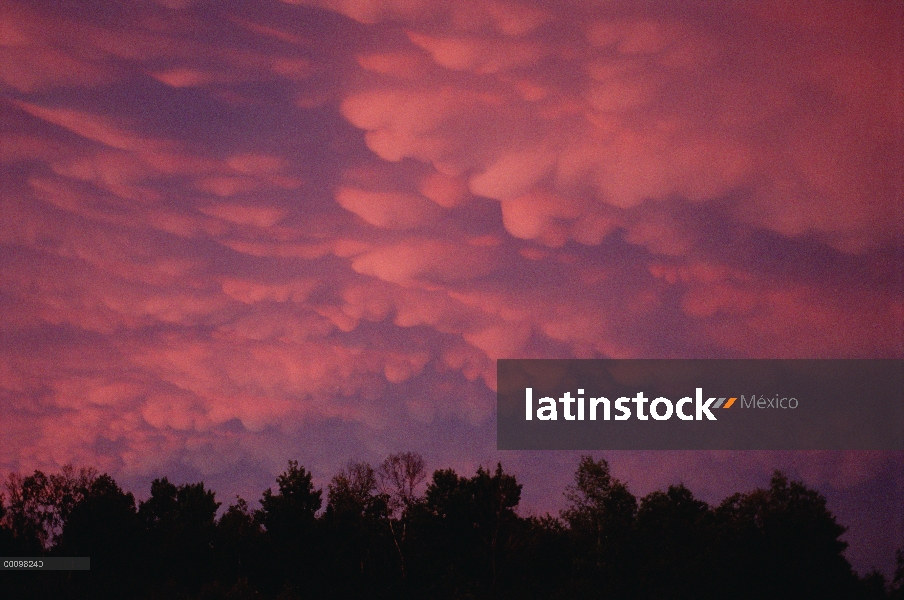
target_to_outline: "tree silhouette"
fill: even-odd
[[[416,544],[419,558],[418,566],[425,576],[424,583],[429,587],[430,583],[467,594],[494,594],[501,575],[505,573],[512,550],[512,542],[521,522],[514,510],[520,501],[521,485],[498,464],[494,473],[481,467],[472,478],[462,478],[450,469],[436,471],[426,491],[425,498],[414,521],[419,533]]]
[[[426,477],[425,461],[418,453],[404,452],[391,455],[384,460],[377,473],[378,489],[385,496],[390,515],[386,521],[399,559],[399,566],[402,579],[406,578],[406,562],[405,555],[406,537],[410,513],[413,506],[421,500],[416,490]]]
[[[471,518],[480,539],[489,567],[490,588],[495,589],[500,569],[509,550],[509,543],[515,529],[518,518],[514,511],[520,501],[522,487],[513,476],[504,473],[500,462],[494,474],[480,467],[476,475],[469,480],[468,484],[472,514]]]
[[[614,594],[623,596],[632,593],[633,570],[635,565],[630,539],[637,507],[636,499],[628,490],[626,485],[611,476],[608,463],[603,459],[595,462],[591,456],[582,456],[575,474],[575,483],[566,489],[567,508],[562,511],[562,516],[568,525],[573,539],[579,580],[591,581],[599,579],[605,588]]]
[[[20,551],[12,529],[7,524],[6,519],[7,511],[5,507],[5,495],[0,492],[0,555],[5,556],[19,556],[25,554]]]
[[[73,466],[68,464],[63,466],[60,473],[48,475],[39,470],[26,477],[13,473],[9,474],[6,483],[9,501],[7,520],[15,538],[23,550],[28,550],[30,554],[37,554],[55,544],[71,511],[76,504],[83,500],[88,489],[97,478],[95,469],[83,468],[76,472]]]
[[[314,488],[311,474],[295,460],[290,460],[286,471],[277,477],[278,492],[274,493],[271,489],[265,490],[260,501],[261,507],[255,514],[256,521],[263,526],[268,547],[266,563],[272,585],[286,589],[287,594],[296,593],[303,583],[310,584],[321,575],[315,560],[321,556],[316,528],[315,514],[322,507],[322,490]]]
[[[889,597],[893,600],[904,600],[904,546],[896,551],[896,568],[893,579]]]
[[[277,477],[278,492],[274,494],[271,489],[265,490],[261,500],[261,508],[257,513],[258,519],[271,534],[278,532],[297,533],[310,529],[314,521],[315,513],[322,507],[322,490],[315,490],[312,481],[312,475],[295,460],[289,460],[287,471]]]
[[[410,452],[389,455],[381,465],[378,472],[378,481],[380,491],[388,496],[389,507],[395,517],[399,518],[412,504],[418,500],[417,488],[426,477],[425,462],[419,454]]]
[[[638,509],[634,537],[638,567],[638,579],[642,597],[699,598],[705,596],[708,589],[706,582],[702,580],[696,567],[707,562],[707,550],[712,536],[713,516],[707,503],[694,498],[692,492],[682,485],[669,487],[666,492],[656,491],[643,498]]]
[[[370,464],[351,462],[333,478],[328,486],[328,496],[327,515],[331,518],[339,518],[362,517],[373,512],[374,508],[378,503],[384,507],[389,503],[386,495],[377,496],[377,474]]]
[[[415,512],[416,535],[414,545],[417,550],[414,555],[417,563],[416,570],[423,578],[415,584],[435,595],[440,588],[452,592],[473,586],[468,576],[473,572],[471,565],[473,558],[473,525],[469,516],[469,494],[464,481],[453,469],[436,470],[426,490],[423,506]]]
[[[845,530],[827,510],[825,500],[818,492],[809,489],[799,482],[790,482],[782,472],[775,472],[768,488],[729,497],[714,511],[721,538],[717,554],[723,592],[731,588],[737,597],[797,597],[844,598],[854,595],[856,579],[843,554],[847,544],[839,539]],[[737,592],[738,582],[743,582],[743,592]]]
[[[276,479],[277,487],[263,491],[258,511],[239,498],[216,519],[219,503],[204,483],[173,484],[165,477],[153,480],[149,497],[136,508],[133,494],[123,491],[109,475],[66,467],[58,473],[11,476],[0,499],[0,553],[91,557],[91,572],[4,574],[0,579],[1,598],[118,598],[208,600],[222,599],[361,598],[535,599],[560,598],[855,598],[865,600],[900,600],[904,594],[904,548],[899,552],[897,574],[889,586],[879,572],[857,578],[844,556],[843,527],[837,523],[820,494],[776,471],[767,487],[732,495],[713,509],[681,484],[648,494],[638,502],[625,484],[612,476],[607,461],[582,456],[565,494],[567,505],[559,518],[518,515],[523,486],[498,463],[494,470],[481,467],[469,478],[449,469],[435,470],[422,495],[423,458],[411,452],[392,455],[376,470],[366,463],[349,463],[327,483],[327,509],[320,514],[324,493],[314,486],[312,475],[294,460]]]
[[[392,574],[396,571],[398,557],[389,522],[388,495],[377,493],[377,473],[368,463],[350,462],[333,478],[328,486],[328,501],[324,519],[328,550],[333,562],[329,566],[331,581],[329,586],[346,597],[362,595],[366,589],[388,594],[396,582]]]
[[[56,553],[66,556],[86,556],[91,558],[91,569],[104,574],[103,578],[88,578],[80,577],[77,581],[87,597],[121,597],[122,590],[134,587],[140,579],[143,563],[143,526],[137,514],[133,494],[123,491],[109,475],[103,474],[91,482],[78,503],[73,506],[64,525]]]
[[[247,587],[256,574],[260,567],[258,559],[261,553],[261,528],[247,502],[237,495],[235,503],[229,506],[217,523],[214,541],[214,553],[216,569],[216,576],[222,586],[239,590]]]
[[[175,485],[165,477],[152,482],[150,499],[140,504],[138,512],[146,527],[153,563],[157,568],[154,576],[174,587],[185,587],[191,582],[202,581],[210,577],[213,566],[212,546],[215,533],[215,517],[220,503],[216,501],[214,492],[205,489],[203,483]]]

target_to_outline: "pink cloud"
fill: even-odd
[[[435,204],[431,203],[424,198],[411,194],[369,191],[347,186],[343,186],[336,190],[336,201],[345,209],[356,214],[368,223],[377,227],[392,229],[406,229],[422,225],[438,217],[440,213]]]

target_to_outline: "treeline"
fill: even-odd
[[[108,475],[66,467],[56,474],[9,475],[0,502],[0,556],[91,556],[90,572],[0,572],[0,598],[184,598],[188,599],[401,598],[827,598],[904,599],[904,554],[899,553],[896,578],[888,583],[879,572],[858,578],[844,556],[843,527],[837,523],[820,494],[776,472],[767,488],[734,495],[711,507],[680,485],[637,498],[610,473],[607,462],[583,456],[565,493],[567,506],[558,517],[522,517],[516,512],[523,487],[499,465],[465,477],[450,469],[436,470],[428,481],[424,460],[412,452],[392,455],[376,468],[366,463],[352,463],[333,477],[325,490],[315,488],[310,472],[293,460],[277,479],[276,488],[263,491],[257,511],[240,497],[217,518],[220,501],[201,483],[174,484],[166,478],[154,480],[148,500],[138,503]]]

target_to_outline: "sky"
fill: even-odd
[[[320,488],[350,459],[378,463],[393,451],[419,451],[431,469],[452,467],[464,474],[499,461],[524,484],[521,514],[557,513],[580,456],[570,452],[502,452],[495,449],[495,360],[501,358],[904,358],[904,42],[904,5],[896,1],[762,1],[494,0],[100,1],[0,1],[0,471],[53,470],[69,462],[105,470],[143,499],[153,477],[206,482],[226,504],[237,494],[255,501],[293,458],[309,469]],[[766,484],[775,468],[821,491],[847,531],[848,557],[862,574],[874,566],[891,573],[895,548],[904,546],[904,452],[597,452],[637,496],[681,482],[709,503]]]

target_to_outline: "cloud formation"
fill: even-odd
[[[509,357],[904,357],[902,262],[900,4],[893,2],[746,3],[512,2],[404,0],[328,0],[259,6],[209,2],[83,3],[77,7],[3,0],[0,21],[0,305],[1,468],[29,469],[83,461],[126,476],[145,477],[176,464],[207,478],[244,470],[270,474],[292,453],[329,441],[337,451],[311,455],[319,474],[354,456],[377,456],[404,444],[463,467],[490,456],[496,358]],[[831,486],[859,486],[858,472],[879,473],[883,461],[819,454],[789,465],[815,481],[843,463]],[[697,473],[709,458],[677,458],[672,472]],[[433,427],[454,436],[426,442]],[[627,455],[622,460],[643,470],[643,459]],[[741,472],[769,469],[753,459]],[[530,457],[513,458],[530,473]]]

